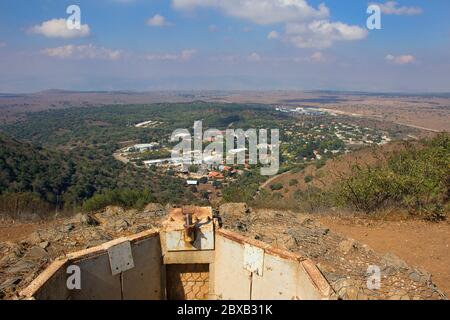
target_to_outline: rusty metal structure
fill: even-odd
[[[130,299],[151,300],[172,299],[176,300],[237,299],[249,300],[270,299],[334,299],[333,290],[313,262],[299,255],[272,247],[266,244],[220,228],[217,218],[213,217],[212,209],[208,207],[184,207],[173,209],[170,213],[161,230],[153,230],[127,237],[117,239],[99,246],[64,256],[54,262],[27,288],[20,293],[24,299],[60,300],[69,299],[97,300],[108,299],[126,300]],[[80,288],[73,288],[67,285],[76,276],[80,277]],[[67,270],[79,270],[79,274],[72,274]]]

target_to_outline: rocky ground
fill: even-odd
[[[436,287],[432,281],[432,275],[425,270],[409,265],[391,252],[381,256],[375,253],[370,247],[339,235],[326,228],[310,215],[304,215],[291,212],[271,210],[249,210],[245,204],[226,204],[221,207],[221,214],[225,227],[270,244],[274,246],[298,253],[316,262],[319,268],[341,299],[388,299],[399,300],[446,299],[446,295]],[[368,275],[368,266],[378,266],[381,271],[381,288],[377,290],[369,290],[367,286]]]
[[[345,299],[446,299],[446,295],[434,285],[428,272],[419,268],[408,265],[398,257],[390,253],[380,256],[367,246],[336,234],[320,224],[310,216],[285,211],[263,210],[250,210],[243,204],[225,204],[219,210],[224,228],[231,229],[245,235],[303,255],[315,261],[340,298]],[[155,204],[149,204],[144,211],[124,210],[113,206],[92,215],[80,214],[73,218],[42,227],[24,239],[10,242],[0,242],[0,299],[17,299],[19,291],[30,284],[33,279],[55,259],[68,253],[95,246],[121,236],[129,235],[146,230],[159,228],[170,208]],[[375,265],[380,267],[382,274],[380,290],[367,290],[367,269],[369,265]]]

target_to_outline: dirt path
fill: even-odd
[[[419,221],[395,222],[371,222],[355,223],[346,219],[326,217],[319,219],[322,223],[332,230],[343,235],[354,239],[360,242],[367,244],[380,254],[391,252],[398,256],[409,264],[422,267],[432,274],[433,280],[440,289],[450,296],[450,223],[442,223],[436,224]]]
[[[119,153],[114,153],[113,156],[116,160],[121,162],[128,165],[129,161],[126,157],[124,157]]]

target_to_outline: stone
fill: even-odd
[[[12,266],[7,269],[6,272],[8,274],[13,274],[25,272],[28,272],[37,266],[36,265],[34,262],[27,260],[22,259],[17,262]]]
[[[390,267],[391,267],[397,270],[406,270],[409,268],[405,261],[404,261],[394,254],[392,253],[386,253],[382,258],[382,263],[387,266]]]
[[[127,229],[130,225],[130,224],[127,220],[123,219],[120,219],[116,221],[115,224],[116,229],[123,229],[123,230]]]
[[[47,249],[50,245],[51,244],[47,241],[44,241],[40,243],[39,246],[40,247],[43,249]]]
[[[356,250],[356,242],[352,239],[348,239],[339,243],[338,247],[339,251],[343,253],[345,255],[347,255],[352,252]]]
[[[37,244],[41,242],[42,240],[42,238],[39,232],[33,232],[28,238],[28,240],[27,238],[28,243],[33,244]]]
[[[236,221],[236,223],[234,223],[233,227],[238,230],[242,232],[247,232],[248,230],[247,225],[244,223],[240,221]]]
[[[85,225],[92,226],[97,226],[100,224],[98,220],[95,219],[92,215],[86,214],[80,214],[77,220],[81,223]]]
[[[165,209],[161,204],[151,203],[145,207],[143,212],[149,214],[147,213],[151,213],[155,215],[156,216],[163,216],[167,213]]]
[[[49,256],[46,250],[39,246],[34,246],[25,254],[25,258],[35,259],[39,259],[48,258]]]
[[[224,220],[231,221],[241,219],[246,215],[249,211],[247,204],[243,203],[227,203],[220,206],[219,211],[220,214]]]
[[[13,277],[6,280],[2,283],[0,285],[0,290],[2,290],[9,287],[19,284],[21,282],[21,278],[19,277]]]
[[[363,281],[359,281],[354,279],[342,278],[333,283],[333,287],[334,289],[341,299],[348,300],[358,300],[360,296],[366,299],[366,294],[362,291],[365,287],[365,283]]]
[[[114,206],[109,206],[105,209],[104,213],[109,216],[111,216],[120,215],[124,213],[124,209],[120,207]]]
[[[63,225],[62,229],[61,227],[62,232],[66,232],[67,233],[73,231],[75,229],[75,225],[73,223],[69,223],[64,225]]]
[[[425,270],[421,268],[415,267],[409,275],[409,277],[411,280],[425,285],[431,283],[431,274],[429,273]]]
[[[393,292],[390,292],[389,295],[389,300],[411,300],[408,294],[405,290],[397,290]]]

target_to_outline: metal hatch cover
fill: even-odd
[[[244,246],[244,269],[248,270],[249,272],[257,274],[259,276],[263,276],[264,256],[264,250],[246,243]]]
[[[131,245],[129,240],[109,248],[108,253],[111,269],[112,275],[116,275],[134,268],[134,262],[132,254]]]

